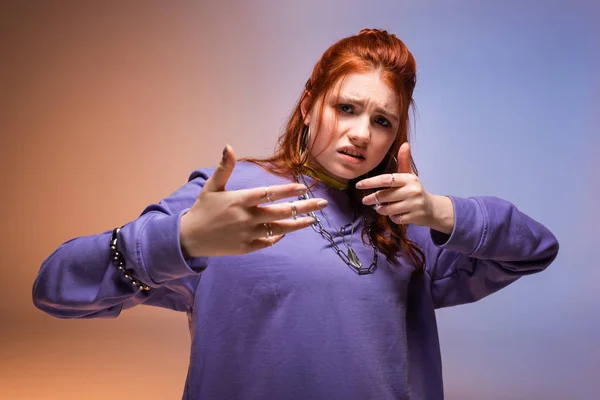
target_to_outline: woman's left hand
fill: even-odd
[[[452,232],[454,225],[454,211],[452,201],[448,197],[435,195],[428,193],[423,186],[419,178],[412,169],[410,162],[410,148],[408,143],[403,143],[398,152],[398,168],[397,173],[380,175],[359,181],[355,186],[359,189],[373,189],[384,188],[368,195],[363,198],[363,204],[375,206],[376,213],[389,216],[390,220],[397,224],[412,224],[431,227],[429,228],[448,234]]]

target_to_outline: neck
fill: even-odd
[[[346,182],[342,182],[331,177],[322,172],[319,171],[313,167],[312,167],[307,163],[303,165],[303,172],[308,175],[330,187],[340,190],[345,190],[348,186]]]

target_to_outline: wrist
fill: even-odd
[[[450,235],[454,228],[454,207],[451,199],[447,196],[435,195],[430,195],[431,197],[432,214],[428,226],[431,229]]]

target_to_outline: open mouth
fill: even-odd
[[[362,155],[350,151],[342,150],[337,151],[341,154],[343,154],[349,156],[358,160],[363,160],[365,159]]]

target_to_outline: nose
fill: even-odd
[[[362,119],[349,129],[348,137],[352,143],[361,147],[369,143],[370,139],[370,121],[367,119]]]

